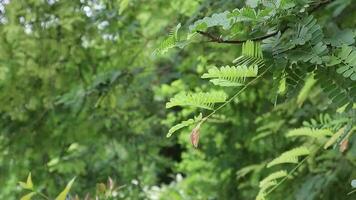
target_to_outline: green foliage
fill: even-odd
[[[312,77],[314,76],[310,76],[308,77],[307,77],[304,85],[301,89],[298,95],[297,99],[297,103],[300,107],[303,104],[308,97],[312,89],[316,82],[316,80]]]
[[[190,32],[193,32],[198,30],[202,30],[213,27],[220,26],[224,29],[228,30],[235,24],[245,22],[254,23],[254,24],[263,22],[272,16],[272,10],[268,9],[262,10],[257,11],[252,8],[245,7],[240,9],[234,9],[231,13],[230,11],[226,11],[219,13],[215,13],[211,16],[209,17],[205,17],[202,19],[195,21],[194,24],[190,25],[189,28]]]
[[[348,110],[352,109],[353,105],[356,100],[356,96],[355,92],[356,88],[356,85],[349,81],[344,80],[343,78],[336,75],[334,70],[333,70],[329,69],[322,69],[317,73],[316,78],[320,83],[320,85],[325,93],[326,93],[331,101],[332,101],[334,106],[339,108],[342,107],[346,105],[346,110]],[[334,74],[335,76],[334,77],[330,77],[331,74]]]
[[[194,24],[189,26],[190,31],[193,32],[197,30],[200,30],[216,26],[221,26],[226,30],[228,30],[231,26],[229,18],[230,12],[228,11],[224,11],[226,12],[219,13],[215,13],[210,17],[204,17],[203,19],[197,20]]]
[[[69,192],[75,180],[75,178],[73,178],[66,186],[64,190],[57,196],[55,200],[64,200],[66,199]]]
[[[315,200],[354,199],[350,184],[356,175],[356,137],[355,32],[356,5],[350,0],[248,0],[244,1],[226,0],[153,0],[146,4],[136,0],[104,1],[98,0],[64,1],[29,1],[0,1],[0,150],[0,199],[14,200],[19,199],[52,199],[95,199],[112,200],[116,199],[195,200],[218,199]],[[20,186],[24,191],[19,191],[18,182],[26,176],[29,170],[36,175],[33,180],[30,174]],[[73,177],[77,177],[71,191],[68,181]],[[182,133],[166,139],[177,131]],[[67,188],[60,192],[67,183]]]
[[[218,103],[222,103],[226,101],[227,97],[227,96],[224,92],[220,91],[211,91],[213,92],[209,92],[189,93],[180,93],[171,98],[169,102],[167,102],[166,107],[166,108],[170,108],[176,106],[190,106],[202,108],[211,110],[213,109],[215,104]]]
[[[321,138],[333,135],[331,131],[326,129],[313,129],[305,127],[301,128],[300,128],[289,131],[286,135],[288,137],[294,137],[305,136],[315,138]]]
[[[310,16],[305,18],[299,23],[294,27],[295,31],[294,35],[293,42],[296,45],[303,45],[309,42],[312,44],[317,44],[322,40],[323,34],[320,25],[317,24],[317,20],[312,16]]]
[[[266,193],[268,189],[276,185],[277,185],[277,181],[278,179],[286,177],[288,175],[286,171],[282,170],[275,172],[269,175],[262,180],[259,184],[260,190],[257,196],[256,195],[256,200],[261,200],[266,199]]]
[[[122,0],[120,1],[119,10],[119,14],[122,14],[123,12],[128,6],[130,2],[130,0]]]
[[[20,193],[17,184],[30,170],[34,176],[35,189],[45,191],[53,200],[72,177],[78,177],[68,196],[73,199],[77,193],[83,200],[87,194],[95,199],[95,183],[105,180],[110,176],[118,182],[118,186],[126,185],[113,199],[143,199],[147,196],[140,186],[153,185],[160,182],[166,168],[172,167],[175,162],[158,152],[175,144],[175,142],[164,140],[167,127],[161,124],[165,116],[163,103],[156,100],[154,88],[171,80],[173,73],[165,72],[163,60],[157,61],[151,56],[156,44],[167,36],[161,29],[169,24],[179,12],[174,10],[169,2],[161,0],[151,4],[142,4],[135,0],[111,1],[31,1],[0,1],[0,77],[0,118],[0,148],[1,178],[0,199],[17,200],[27,193]],[[136,179],[141,185],[131,184]],[[42,199],[37,195],[31,199]],[[167,9],[166,13],[160,12]]]
[[[324,147],[324,149],[326,149],[335,144],[337,141],[345,131],[345,127],[343,127],[334,134],[333,135],[325,144]]]
[[[340,45],[335,43],[353,43],[346,31],[345,37],[339,40],[326,39],[323,28],[314,16],[300,13],[306,13],[310,2],[300,2],[296,4],[292,1],[278,4],[264,4],[265,8],[258,11],[250,8],[237,9],[232,12],[227,11],[211,15],[195,22],[190,28],[190,32],[205,30],[209,31],[213,27],[217,28],[222,27],[220,34],[224,34],[226,30],[230,30],[232,34],[240,34],[244,30],[234,31],[239,28],[238,23],[248,24],[255,28],[256,32],[267,33],[266,37],[261,37],[262,45],[256,41],[228,40],[232,37],[221,35],[217,37],[207,32],[198,32],[203,36],[209,38],[210,42],[238,44],[243,42],[241,56],[234,60],[235,66],[229,66],[209,69],[207,73],[203,74],[202,78],[209,78],[214,85],[223,86],[242,86],[247,72],[242,73],[239,67],[243,66],[245,70],[251,70],[251,77],[256,77],[258,73],[253,73],[253,69],[257,72],[266,65],[271,67],[270,71],[277,75],[279,89],[273,90],[277,92],[276,96],[287,94],[286,108],[296,101],[297,108],[301,108],[309,98],[313,105],[317,105],[315,98],[319,99],[318,94],[313,96],[313,91],[322,88],[329,96],[336,108],[344,108],[345,113],[351,110],[355,101],[352,93],[353,84],[336,76],[331,76],[335,71],[330,70],[330,53],[335,50],[326,45],[333,41],[333,46]],[[310,150],[305,145],[283,153],[267,164],[268,168],[279,164],[290,163],[299,164],[299,157],[311,154]],[[288,131],[287,137],[296,137],[305,136],[314,138],[318,142],[325,143],[325,138],[332,135],[331,129],[323,129],[308,127]],[[257,135],[252,138],[253,142],[265,140],[273,136],[275,131],[260,128]],[[266,182],[264,187],[260,189],[257,199],[267,199],[265,192],[268,187],[277,186],[277,181]],[[280,26],[279,31],[270,31],[276,29],[272,20],[287,20],[287,25]],[[284,127],[284,121],[278,125],[271,123],[262,127]],[[332,125],[326,128],[335,128],[344,122],[338,121],[333,121]],[[244,88],[232,95],[232,99],[244,94]],[[239,177],[244,176],[254,170],[247,167],[247,172],[241,171]],[[206,119],[218,112],[221,106],[207,115]],[[269,30],[260,28],[260,24],[267,21],[264,25],[270,26]],[[284,79],[287,88],[280,89]],[[262,56],[262,49],[267,52],[265,57]],[[270,11],[271,6],[275,8],[274,12]],[[300,16],[295,19],[289,15]],[[282,177],[288,176],[285,171]],[[334,61],[333,65],[340,64]],[[258,36],[253,40],[259,40]],[[255,7],[260,3],[255,3]],[[291,10],[286,12],[286,8]],[[234,101],[230,99],[226,102]]]
[[[277,165],[287,163],[294,163],[294,164],[298,163],[299,159],[297,159],[301,156],[309,155],[310,154],[310,150],[306,147],[298,147],[291,150],[287,151],[283,153],[278,157],[269,162],[267,165],[268,168]]]
[[[246,41],[242,46],[242,55],[233,61],[237,66],[226,66],[219,68],[215,68],[209,69],[208,73],[204,73],[201,78],[205,79],[206,78],[210,78],[210,80],[214,85],[230,87],[231,86],[242,86],[246,78],[256,77],[258,73],[258,68],[263,65],[263,59],[262,50],[260,44],[255,42],[250,41]]]
[[[342,74],[345,78],[349,78],[354,81],[356,80],[356,52],[352,47],[344,45],[343,47],[342,45],[341,51],[334,57],[332,57],[329,65],[342,65],[337,68],[337,73]]]
[[[255,58],[262,59],[263,57],[262,51],[260,43],[256,42],[254,42],[249,40],[244,43],[243,42],[242,49],[242,56],[251,57]]]
[[[322,144],[328,147],[333,144],[340,146],[340,152],[348,148],[347,144],[351,134],[349,130],[339,134],[332,134],[347,124],[349,128],[354,121],[355,90],[352,77],[353,51],[354,35],[348,29],[342,30],[339,22],[330,22],[337,28],[334,32],[327,28],[327,23],[335,19],[326,14],[322,17],[310,14],[330,2],[310,1],[292,1],[272,1],[268,2],[252,1],[246,2],[250,6],[228,11],[219,12],[195,21],[188,29],[191,34],[197,33],[216,45],[220,43],[235,45],[242,44],[241,56],[234,60],[235,66],[215,67],[209,69],[202,77],[210,80],[215,86],[244,86],[231,94],[229,99],[225,103],[208,113],[199,124],[203,123],[209,130],[216,126],[224,135],[230,132],[221,130],[222,125],[209,125],[210,118],[214,122],[213,117],[219,112],[224,111],[224,115],[230,116],[230,122],[235,126],[241,128],[249,125],[237,120],[265,115],[267,120],[260,121],[263,117],[258,120],[259,127],[251,131],[257,134],[235,136],[240,141],[236,146],[235,151],[240,151],[239,147],[241,143],[249,147],[247,152],[254,153],[260,156],[263,151],[267,155],[272,154],[280,155],[267,164],[267,168],[286,163],[298,164],[290,172],[284,171],[273,173],[261,182],[259,192],[256,199],[266,199],[271,195],[273,199],[286,199],[283,195],[270,193],[282,185],[276,180],[283,177],[282,182],[306,162],[312,171],[316,168],[328,169],[316,165],[314,161],[318,156],[322,157],[330,154],[323,151],[320,156],[316,154],[314,143],[318,145]],[[238,189],[246,189],[246,185],[253,187],[256,180],[255,175],[261,174],[259,164],[249,164],[237,172],[238,179],[244,178],[251,173],[250,178],[245,184],[238,185]],[[274,103],[266,113],[259,112],[259,107],[253,107],[258,113],[246,112],[250,104],[260,98],[264,99],[267,95],[273,99]],[[305,142],[300,147],[281,153],[276,153],[276,148],[280,150],[290,148],[291,144],[280,138],[287,131],[286,138],[300,138],[292,142]],[[339,7],[342,3],[335,2],[327,9],[339,9],[339,14],[349,2]],[[203,151],[211,151],[211,143],[214,139],[206,138],[208,147],[203,147]],[[288,128],[292,124],[302,124],[308,126],[296,129]],[[206,88],[211,86],[187,83],[193,87]],[[328,116],[317,121],[313,119],[313,115]],[[246,138],[255,144],[260,144],[258,148],[251,147],[251,143],[245,142]],[[233,112],[241,112],[244,116],[231,120],[237,115]],[[244,199],[252,198],[247,191],[243,196]],[[245,78],[253,78],[250,83],[244,84]],[[181,116],[192,111],[183,109]],[[197,43],[196,37],[191,37],[191,43]],[[182,95],[180,101],[191,97]],[[311,123],[305,121],[307,116],[312,119]],[[259,80],[261,76],[272,82]],[[252,128],[246,128],[246,132],[250,133]],[[300,156],[307,156],[300,162]],[[343,77],[351,77],[351,81]],[[326,164],[333,161],[325,160]],[[331,118],[328,113],[334,113]],[[205,70],[203,66],[199,71]],[[268,88],[273,84],[273,89]]]
[[[38,196],[46,199],[50,199],[46,195],[42,193],[34,187],[34,185],[32,181],[32,177],[30,172],[29,174],[25,184],[25,182],[19,182],[19,186],[20,185],[22,189],[29,190],[30,192],[21,197],[21,200],[31,200],[33,196]],[[73,178],[67,185],[63,191],[54,199],[57,200],[66,200],[68,196],[68,194],[75,180],[75,178]]]
[[[246,41],[242,46],[242,55],[234,60],[233,62],[237,65],[242,65],[252,67],[261,67],[263,64],[263,58],[262,49],[260,43],[251,41]]]
[[[223,86],[239,86],[243,85],[244,82],[247,77],[256,77],[258,72],[258,67],[256,66],[257,65],[248,67],[245,65],[241,65],[239,66],[226,66],[218,68],[214,67],[214,68],[209,69],[208,73],[204,73],[201,78],[208,78],[212,80],[210,80],[214,85]]]
[[[23,189],[32,190],[33,190],[33,186],[34,188],[32,180],[31,173],[29,173],[28,177],[26,181],[27,182],[19,182],[19,184]]]
[[[179,36],[178,32],[181,27],[181,24],[178,24],[175,28],[175,29],[171,31],[170,36],[165,39],[160,45],[160,46],[152,53],[156,55],[163,54],[164,54],[169,51],[168,50],[177,46],[179,42]]]
[[[183,121],[180,123],[175,125],[171,128],[169,130],[167,134],[167,137],[171,137],[174,132],[178,131],[178,130],[183,128],[197,123],[201,121],[202,119],[202,115],[201,113],[196,117],[193,118],[195,119],[190,119]]]
[[[260,182],[259,187],[262,188],[267,188],[266,186],[276,185],[277,183],[276,179],[282,178],[287,176],[287,172],[283,170],[277,172],[275,172],[269,175],[261,181]]]
[[[31,192],[22,197],[21,198],[20,200],[31,200],[31,199],[36,193],[35,192]]]

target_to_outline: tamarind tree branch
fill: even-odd
[[[233,44],[240,44],[245,42],[248,40],[225,40],[220,37],[215,36],[210,33],[202,31],[197,31],[197,33],[206,37],[210,39],[209,43],[210,42],[222,43]],[[249,40],[255,41],[259,41],[273,36],[278,34],[279,31],[275,31],[275,32],[259,37],[253,38]]]
[[[208,32],[197,30],[199,31],[195,31],[199,34],[210,39],[208,42],[220,43],[231,44],[241,44],[247,41],[247,40],[229,40],[225,40],[222,38],[214,35]],[[282,30],[278,30],[274,32],[267,34],[263,36],[253,38],[249,39],[248,40],[256,41],[260,41],[276,35],[280,32],[282,33],[286,31],[288,27],[284,27]],[[324,6],[332,2],[334,0],[325,0],[323,1],[322,1],[318,4],[310,9],[310,13],[314,12]]]

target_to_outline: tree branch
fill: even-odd
[[[210,39],[211,40],[207,42],[223,43],[228,44],[240,44],[246,42],[247,40],[225,40],[223,38],[216,36],[215,36],[212,34],[211,33],[198,30],[199,31],[195,31],[199,34]],[[286,31],[287,29],[287,27],[286,27],[281,30],[278,30],[272,33],[267,34],[263,36],[258,37],[249,39],[248,40],[257,41],[260,41],[276,35],[280,32],[282,33]],[[318,4],[310,9],[309,13],[315,12],[317,10],[324,6],[332,2],[334,0],[326,0],[322,1]]]
[[[225,40],[220,37],[215,36],[210,33],[202,31],[197,31],[197,33],[206,37],[210,38],[210,40],[209,42],[223,43],[232,44],[240,44],[245,42],[248,40]],[[275,31],[275,32],[262,36],[250,39],[249,40],[255,41],[259,41],[273,36],[277,35],[279,31]]]

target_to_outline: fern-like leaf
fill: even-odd
[[[260,191],[256,197],[256,200],[266,200],[266,193],[265,195],[264,191]]]
[[[298,163],[298,159],[300,156],[309,155],[310,153],[310,151],[305,147],[298,147],[283,153],[278,157],[273,160],[267,164],[267,168],[280,164],[289,163],[294,163],[294,164]]]
[[[236,58],[233,62],[234,63],[237,65],[252,67],[261,67],[264,63],[263,59],[263,55],[261,45],[259,42],[247,41],[242,45],[242,53],[240,57]]]
[[[243,177],[252,172],[260,171],[264,166],[264,163],[260,164],[255,164],[247,166],[242,168],[236,172],[237,178],[238,179],[242,178]]]
[[[252,24],[263,23],[267,21],[269,19],[273,17],[274,13],[272,9],[264,9],[257,11],[252,8],[246,7],[239,9],[235,9],[231,12],[229,11],[225,11],[220,13],[216,13],[211,16],[198,20],[192,24],[189,28],[191,32],[194,32],[198,30],[202,30],[207,28],[219,26],[226,30],[230,29],[234,24],[246,22]]]
[[[326,45],[321,42],[323,37],[323,33],[321,28],[317,21],[314,17],[310,16],[309,17],[302,19],[299,23],[295,24],[289,24],[289,27],[295,30],[291,32],[287,32],[283,34],[279,33],[275,36],[264,40],[264,49],[270,52],[274,55],[278,55],[301,46],[308,44],[309,47],[305,48],[309,50],[312,48],[313,52],[311,55],[309,51],[303,51],[303,49],[296,49],[293,53],[289,55],[294,59],[299,58],[297,59],[308,61],[312,63],[321,63],[321,55],[325,54],[327,50]]]
[[[309,16],[301,21],[301,22],[297,24],[294,37],[293,40],[294,44],[299,45],[303,45],[307,42],[309,41],[314,45],[320,42],[323,37],[323,33],[319,24],[317,24],[317,20],[312,16]]]
[[[256,12],[256,10],[252,8],[246,7],[239,9],[234,9],[231,14],[230,16],[234,23],[243,22],[261,22],[267,20],[272,15],[268,15],[271,13],[271,10],[261,10]]]
[[[294,61],[303,62],[309,62],[313,64],[322,64],[323,60],[323,58],[328,52],[327,46],[322,42],[320,42],[314,45],[306,45],[291,52],[290,56],[288,57]]]
[[[328,96],[334,106],[338,108],[344,107],[346,104],[345,111],[347,111],[353,109],[353,105],[356,101],[356,84],[352,81],[348,79],[344,79],[341,75],[336,74],[334,70],[332,68],[328,67],[329,68],[322,68],[318,69],[318,70],[315,77],[318,81],[322,89]]]
[[[286,137],[292,137],[305,136],[315,138],[323,138],[328,136],[332,136],[333,134],[330,130],[326,129],[315,129],[304,127],[302,128],[294,129],[290,131],[286,134]]]
[[[170,108],[176,106],[189,106],[198,107],[211,110],[214,108],[214,104],[217,103],[222,103],[226,101],[227,97],[227,96],[224,92],[218,91],[212,91],[214,92],[209,92],[203,93],[205,92],[187,94],[185,93],[180,93],[176,95],[172,98],[170,100],[166,105],[166,108]]]
[[[306,79],[304,86],[301,89],[298,95],[297,99],[297,103],[300,108],[302,106],[304,102],[308,97],[311,93],[310,93],[313,87],[317,82],[313,77],[314,76],[308,76]]]
[[[270,183],[275,183],[275,184],[272,184],[275,185],[276,184],[276,181],[277,179],[282,178],[287,176],[289,174],[284,170],[280,170],[282,171],[278,171],[273,173],[269,175],[261,181],[260,180],[259,186],[260,188],[264,188],[264,189],[269,187],[270,186],[272,185]]]
[[[216,13],[209,17],[204,17],[204,18],[197,21],[192,25],[189,28],[191,32],[195,32],[197,30],[202,30],[211,27],[217,26],[221,26],[224,28],[222,29],[228,30],[231,26],[230,20],[228,16],[229,16],[230,12],[228,11],[227,11],[220,13]]]
[[[245,78],[250,77],[256,77],[258,72],[258,67],[256,66],[247,67],[245,66],[226,66],[219,68],[215,67],[211,69],[209,69],[208,73],[203,74],[201,78],[208,78],[212,80],[210,80],[214,85],[225,86],[240,86],[244,84]]]
[[[265,200],[266,198],[266,191],[270,188],[276,185],[277,185],[277,180],[284,177],[288,176],[288,175],[287,171],[283,170],[281,170],[276,172],[275,172],[269,175],[262,180],[259,184],[260,190],[257,196],[256,195],[256,200]]]
[[[155,55],[160,55],[164,54],[169,51],[168,50],[177,46],[179,42],[179,39],[178,32],[181,27],[181,24],[178,24],[170,33],[169,35],[159,46],[153,53]]]
[[[200,112],[200,115],[199,115],[193,119],[189,119],[181,122],[182,123],[177,124],[170,128],[168,132],[166,137],[171,137],[173,133],[183,128],[194,124],[200,122],[202,118],[202,114]]]
[[[344,45],[345,46],[342,46],[341,50],[337,55],[337,56],[332,57],[330,64],[331,65],[339,65],[339,68],[337,69],[337,73],[342,74],[344,77],[349,78],[354,81],[356,81],[356,49],[355,51],[352,47]]]
[[[290,35],[285,34],[281,34],[281,32],[278,32],[278,34],[276,36],[268,38],[264,40],[263,41],[263,46],[265,50],[270,52],[274,55],[279,55],[285,52],[294,48],[295,48],[295,44],[294,43],[290,41]]]

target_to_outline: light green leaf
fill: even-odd
[[[67,185],[63,191],[59,194],[55,200],[65,200],[67,195],[69,192],[71,188],[73,183],[74,183],[75,179],[74,177]]]
[[[308,97],[310,93],[310,92],[314,85],[317,81],[311,76],[309,76],[306,81],[303,87],[300,91],[297,98],[297,104],[300,106],[302,106],[304,102]]]
[[[129,3],[130,0],[122,0],[120,1],[119,10],[119,11],[120,16],[127,7],[128,7]]]
[[[169,102],[166,103],[166,108],[170,108],[176,106],[190,106],[213,110],[214,104],[218,103],[222,103],[226,101],[227,97],[226,93],[222,91],[213,91],[211,92],[188,93],[179,93],[172,98],[171,98]]]
[[[182,41],[180,41],[179,34],[179,29],[181,28],[181,24],[180,23],[172,30],[171,30],[169,35],[165,40],[161,42],[159,46],[154,50],[153,55],[162,55],[166,53],[171,49],[175,47],[182,48],[187,44],[186,42]]]
[[[26,184],[25,182],[19,182],[20,186],[24,189],[33,190],[33,184],[31,176],[31,172],[30,172],[27,178]]]
[[[169,129],[169,131],[167,135],[167,137],[171,137],[172,134],[178,130],[191,125],[200,121],[201,121],[202,117],[202,116],[201,112],[198,116],[193,119],[189,119],[178,124]]]
[[[31,200],[32,196],[33,196],[37,193],[34,192],[30,192],[32,193],[29,193],[24,196],[22,196],[20,200]]]
[[[171,137],[172,134],[178,130],[191,125],[194,124],[195,121],[192,119],[188,119],[190,120],[183,121],[180,123],[176,125],[169,129],[169,131],[167,135],[167,137]]]
[[[258,66],[252,66],[248,67],[243,65],[244,66],[225,66],[218,68],[216,67],[209,69],[208,73],[203,74],[201,78],[207,78],[211,79],[210,81],[215,85],[229,87],[238,86],[242,86],[246,78],[251,77],[256,77],[258,72]]]
[[[269,168],[273,166],[281,164],[290,163],[297,164],[299,161],[299,157],[301,156],[305,156],[310,154],[310,150],[306,147],[305,146],[301,146],[285,152],[283,153],[278,157],[272,160],[272,161],[267,164],[267,168]]]
[[[283,170],[281,170],[276,172],[275,172],[269,175],[261,181],[260,180],[259,187],[261,188],[265,188],[269,185],[271,185],[267,183],[274,182],[278,179],[285,177],[288,175],[287,171]]]
[[[306,127],[301,127],[303,128],[294,129],[289,131],[286,136],[289,137],[294,137],[305,136],[314,138],[318,138],[318,139],[333,135],[332,134],[332,132],[330,130],[326,129],[313,129]]]

